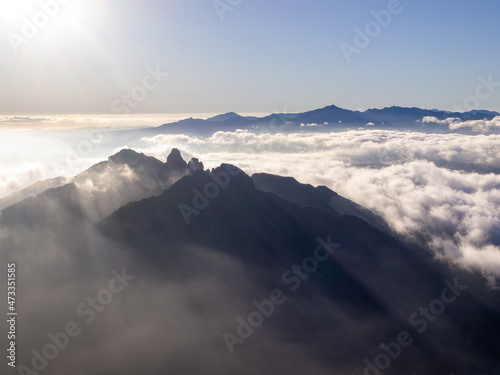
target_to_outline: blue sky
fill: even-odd
[[[383,1],[353,0],[328,1],[268,0],[220,0],[232,9],[219,17],[212,0],[71,0],[54,8],[45,25],[40,2],[26,0],[23,6],[2,2],[0,9],[1,17],[0,66],[1,88],[0,115],[110,113],[124,105],[112,105],[135,90],[138,100],[127,106],[130,113],[285,112],[299,112],[332,104],[352,109],[399,105],[452,110],[475,94],[482,77],[499,83],[480,95],[479,108],[500,111],[500,51],[498,39],[500,4],[497,0],[465,1],[400,0]],[[374,31],[368,46],[361,48],[347,61],[340,47],[342,42],[355,46],[355,27],[363,30],[375,20],[371,12],[386,12],[391,5],[398,10],[387,24]],[[32,38],[25,38],[21,30],[26,20],[42,24]],[[151,70],[162,71],[159,81],[146,80],[148,89],[144,89],[144,80]],[[48,4],[53,0],[41,0]]]

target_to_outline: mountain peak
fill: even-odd
[[[322,110],[329,109],[339,109],[341,108],[337,106],[332,104],[333,105],[329,105],[321,109],[324,109]]]
[[[201,170],[199,171],[204,171],[204,166],[202,162],[197,158],[193,158],[189,161],[188,166],[191,171],[192,171]]]
[[[130,149],[122,149],[122,150],[115,154],[109,157],[109,161],[113,162],[117,164],[126,164],[131,165],[135,164],[142,159],[146,157],[147,156],[141,153],[138,153]]]
[[[238,114],[234,112],[228,112],[228,113],[217,115],[206,120],[209,121],[225,121],[234,118],[240,118],[242,117]]]
[[[167,160],[167,165],[172,168],[178,170],[185,169],[189,166],[187,164],[182,157],[180,152],[177,148],[173,148],[170,154],[168,155]]]

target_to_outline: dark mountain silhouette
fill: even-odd
[[[369,210],[341,196],[324,186],[314,187],[310,185],[301,184],[292,177],[285,177],[261,173],[252,175],[256,189],[265,192],[271,192],[280,197],[293,202],[301,206],[315,206],[332,215],[349,215],[357,217],[364,220],[369,224],[387,233],[391,232],[384,220]]]
[[[206,120],[192,118],[181,120],[177,122],[163,125],[157,128],[144,129],[148,133],[160,133],[177,134],[200,135],[209,135],[214,133],[217,131],[233,131],[242,128],[247,128],[251,126],[254,121],[252,121],[246,118],[233,113],[226,113],[228,114],[219,115]]]
[[[310,348],[323,361],[333,368],[347,368],[362,374],[364,358],[372,360],[381,349],[377,347],[381,341],[386,342],[402,331],[410,332],[415,342],[383,373],[392,374],[432,374],[449,373],[472,374],[494,365],[500,354],[500,347],[496,338],[500,328],[500,294],[487,289],[481,276],[450,267],[433,259],[424,249],[409,246],[374,226],[384,227],[381,219],[324,187],[314,188],[291,179],[259,174],[251,178],[241,171],[215,188],[221,176],[237,169],[227,164],[210,171],[198,171],[179,180],[159,196],[128,204],[97,224],[96,229],[110,240],[128,248],[139,262],[149,263],[157,269],[157,273],[167,278],[179,272],[190,274],[191,267],[197,267],[185,260],[181,247],[186,246],[214,249],[257,270],[251,277],[252,283],[263,284],[270,290],[284,287],[282,276],[292,265],[302,264],[318,245],[318,237],[340,245],[328,260],[320,264],[297,291],[287,295],[290,301],[280,314],[279,321],[273,320],[272,335],[290,344],[300,342]],[[444,280],[459,282],[468,287],[450,307],[442,324],[419,335],[408,318],[422,306],[426,306],[440,296],[446,286]],[[323,301],[324,311],[316,303]],[[350,335],[343,330],[350,326]]]
[[[422,124],[423,117],[435,117],[439,120],[450,118],[457,118],[464,121],[471,120],[491,120],[500,114],[494,111],[476,110],[461,113],[448,111],[401,107],[394,106],[381,109],[369,109],[365,111],[356,111],[343,109],[334,105],[326,107],[302,113],[287,114],[283,113],[276,113],[263,117],[243,117],[235,113],[231,112],[213,117],[206,120],[190,118],[173,123],[165,124],[159,127],[140,130],[148,134],[183,134],[208,136],[218,131],[234,131],[238,129],[252,129],[258,131],[316,131],[320,129],[340,129],[364,127],[371,122],[375,128],[388,129],[415,130],[445,132],[451,132],[446,126],[430,123]],[[453,131],[463,133],[471,132],[472,130],[463,128]],[[316,127],[309,127],[301,126],[314,123]]]
[[[212,121],[223,122],[228,120],[235,121],[233,120],[238,120],[242,121],[247,119],[243,117],[234,112],[229,112],[227,113],[215,116],[211,118],[207,119],[207,121]]]
[[[0,210],[1,210],[23,200],[38,194],[48,189],[64,185],[68,183],[70,179],[63,177],[59,177],[51,179],[36,182],[25,188],[8,195],[1,199],[0,200]]]
[[[13,235],[0,238],[2,249],[12,259],[27,252],[50,286],[54,279],[93,283],[100,269],[110,270],[125,262],[136,278],[126,297],[107,307],[116,313],[107,323],[116,328],[100,325],[99,320],[107,317],[103,312],[72,345],[77,349],[93,346],[127,352],[126,359],[121,355],[119,361],[147,363],[149,374],[165,373],[250,374],[253,368],[266,368],[265,375],[276,373],[307,373],[288,365],[296,357],[314,367],[313,373],[428,375],[454,374],[465,375],[488,373],[497,366],[500,355],[500,291],[490,288],[482,274],[460,269],[434,258],[424,245],[410,245],[395,237],[380,217],[323,186],[304,185],[292,178],[263,174],[248,175],[228,163],[207,172],[197,158],[186,163],[178,150],[173,149],[165,163],[130,150],[123,150],[75,177],[72,182],[32,196],[1,211],[2,228],[9,227]],[[254,334],[232,348],[237,351],[232,356],[222,333],[238,334],[238,315],[247,319],[255,308],[254,302],[266,300],[277,289],[287,299],[265,318]],[[104,297],[103,290],[90,292],[77,285],[74,300],[60,300],[68,305],[74,320],[74,307],[92,295]],[[398,349],[393,344],[403,332],[412,343]],[[33,303],[33,308],[25,309],[25,316],[39,316],[40,303]],[[150,356],[159,349],[171,353],[167,358]],[[75,259],[73,269],[65,263],[68,253]],[[378,363],[383,368],[385,356],[391,363],[384,369],[373,367]],[[193,344],[177,344],[186,338],[193,338]],[[55,247],[58,259],[47,257]],[[30,284],[33,289],[42,280],[36,279]]]
[[[196,159],[192,159],[188,165],[182,158],[178,149],[173,149],[165,163],[132,150],[125,149],[112,156],[106,161],[97,164],[71,179],[61,178],[37,183],[23,190],[21,194],[15,194],[3,200],[13,204],[1,211],[3,223],[12,226],[22,225],[55,227],[53,220],[41,220],[45,217],[59,220],[58,226],[66,227],[75,220],[81,220],[80,224],[96,222],[125,204],[129,202],[161,194],[165,189],[180,178],[199,169],[203,169],[203,164]],[[39,194],[40,187],[49,185],[56,186]],[[77,218],[69,219],[68,215],[76,214]]]
[[[405,124],[410,124],[417,125],[420,120],[424,117],[435,117],[439,120],[450,118],[457,118],[464,121],[473,120],[481,120],[486,119],[490,120],[494,117],[499,115],[494,112],[484,111],[473,111],[461,113],[436,110],[429,110],[412,107],[413,108],[397,107],[395,106],[381,109],[370,109],[362,113],[367,117],[373,120],[371,121],[383,122],[386,124],[391,124],[394,126],[401,126]]]
[[[294,122],[323,124],[326,123],[339,126],[339,122],[345,125],[364,126],[368,122],[372,120],[365,117],[357,111],[353,111],[344,109],[332,105],[324,108],[303,113],[299,115],[293,120]]]

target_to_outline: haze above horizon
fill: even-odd
[[[223,113],[233,111],[239,113],[290,113],[307,111],[332,105],[355,110],[395,106],[433,108],[451,111],[477,109],[500,111],[500,52],[496,47],[500,28],[497,18],[500,4],[493,0],[477,3],[461,0],[448,4],[428,0],[350,1],[317,1],[313,3],[295,0],[211,1],[150,0],[139,2],[118,0],[96,1],[29,0],[18,3],[2,2],[0,12],[2,97],[0,115],[97,114],[117,115]]]

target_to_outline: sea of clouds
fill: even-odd
[[[179,147],[186,157],[197,156],[209,167],[214,167],[223,162],[233,163],[248,173],[265,172],[294,177],[301,182],[315,185],[323,185],[381,215],[395,231],[410,238],[424,238],[429,246],[440,256],[452,259],[462,265],[478,267],[498,276],[500,275],[500,175],[498,169],[500,162],[500,135],[424,134],[426,133],[375,130],[353,130],[337,133],[255,134],[247,131],[231,132],[219,132],[208,138],[198,138],[181,135],[159,135],[145,140],[147,145],[137,150],[164,160],[172,147]]]
[[[248,173],[265,172],[294,177],[301,182],[325,186],[381,215],[397,233],[412,240],[424,241],[440,258],[483,271],[495,288],[500,277],[500,135],[491,134],[461,135],[368,129],[326,133],[254,133],[247,131],[219,132],[208,138],[179,135],[138,136],[105,128],[61,131],[0,131],[0,198],[37,181],[58,176],[73,176],[126,146],[165,161],[172,148],[179,148],[184,158],[197,157],[210,169],[226,162],[236,165]],[[23,324],[19,326],[19,364],[30,366],[33,348],[39,351],[50,342],[47,335],[63,330],[67,322],[75,321],[83,332],[48,365],[47,373],[99,374],[104,373],[142,373],[146,362],[150,374],[164,373],[166,367],[174,373],[201,373],[210,367],[224,373],[251,374],[258,370],[262,374],[282,372],[328,374],[332,368],[321,361],[324,351],[305,342],[289,340],[276,336],[273,320],[263,327],[231,357],[221,337],[224,331],[234,331],[237,317],[250,311],[254,299],[263,300],[270,292],[251,278],[259,273],[245,264],[210,249],[186,248],[180,252],[187,254],[186,263],[172,264],[168,272],[155,273],[135,259],[129,259],[121,247],[97,237],[90,240],[89,252],[69,251],[74,240],[71,234],[31,229],[2,249],[0,256],[6,262],[15,260],[20,268],[19,289],[24,292],[19,307],[23,312]],[[320,297],[315,296],[311,301],[289,300],[286,311],[307,307],[323,324],[324,340],[337,333],[355,347],[358,340],[379,342],[378,331],[368,337],[364,325],[378,327],[379,322],[354,319]],[[125,267],[135,280],[88,324],[75,311],[76,306],[95,296],[108,284],[112,269],[121,270]],[[362,349],[347,354],[353,369],[363,364]],[[339,349],[324,346],[328,357],[344,355]],[[277,362],[276,368],[269,368],[269,358],[288,358]],[[0,227],[0,241],[9,234]],[[336,324],[327,319],[333,315]],[[193,272],[184,273],[194,265]]]

